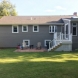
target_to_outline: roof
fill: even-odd
[[[75,19],[72,18],[69,20],[74,21],[78,21],[78,18],[73,18]]]
[[[0,20],[0,24],[48,24],[52,23],[50,24],[55,23],[53,24],[57,23],[62,24],[63,22],[61,18],[71,18],[71,15],[57,15],[55,16],[3,16]]]

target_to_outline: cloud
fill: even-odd
[[[59,10],[65,10],[67,9],[61,6],[56,6],[55,8]]]
[[[47,9],[49,10],[44,10],[47,12],[55,12],[55,10]]]

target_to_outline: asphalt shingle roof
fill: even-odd
[[[41,24],[54,23],[62,23],[64,22],[60,19],[63,18],[71,18],[72,15],[58,15],[54,16],[3,16],[0,20],[0,24]]]

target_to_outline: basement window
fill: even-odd
[[[23,40],[23,43],[27,44],[25,45],[28,46],[30,45],[30,40]]]
[[[48,43],[49,46],[49,42],[52,40],[45,40],[44,42],[44,46],[47,46]]]

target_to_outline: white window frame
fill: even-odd
[[[33,25],[33,32],[39,32],[39,26],[37,25]],[[37,31],[34,31],[34,26],[37,26]]]
[[[28,45],[25,46],[30,46],[30,40],[25,39],[24,38],[23,43],[26,41],[28,41]]]
[[[46,41],[52,41],[50,40],[44,40],[44,46],[48,46],[46,44]]]
[[[22,32],[28,32],[28,26],[27,25],[22,25]],[[27,29],[27,31],[24,31],[23,28],[25,26]]]
[[[56,27],[58,26],[55,26],[50,25],[49,28],[49,33],[51,33],[55,33],[56,31]],[[53,26],[54,28],[54,32],[52,30],[53,30]],[[51,28],[51,32],[50,31],[50,26]]]
[[[76,25],[75,24],[74,26],[72,22],[72,34],[73,36],[77,36],[77,22]],[[76,27],[76,35],[73,35],[73,27]]]
[[[73,26],[77,26],[77,22],[76,25],[73,25],[73,22],[72,25]]]
[[[18,25],[12,25],[12,33],[19,33],[19,29]],[[15,32],[13,31],[15,26],[17,27],[17,32]]]

